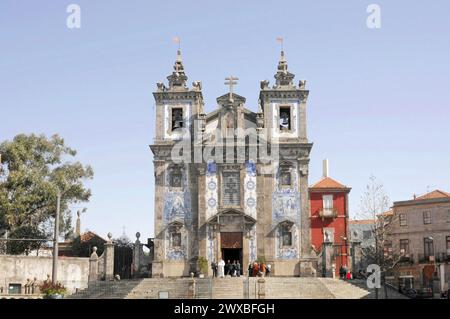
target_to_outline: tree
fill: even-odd
[[[96,253],[100,256],[103,254],[105,241],[102,239],[98,237],[94,237],[86,241],[82,241],[81,237],[79,236],[75,238],[74,238],[71,244],[71,246],[74,256],[79,257],[90,257],[93,251],[92,249],[94,246],[98,248],[97,249]]]
[[[56,134],[49,138],[43,135],[29,135],[21,134],[14,137],[13,141],[5,141],[0,144],[1,161],[0,166],[0,227],[9,231],[11,238],[23,238],[31,235],[35,238],[51,239],[53,232],[53,223],[56,212],[57,189],[62,193],[61,204],[61,222],[60,226],[61,234],[67,234],[71,232],[71,222],[69,206],[76,203],[87,202],[91,196],[91,191],[84,186],[83,181],[93,178],[93,169],[89,166],[84,166],[79,162],[69,162],[68,159],[76,155],[76,151],[64,144],[64,140]],[[28,252],[37,242],[20,243],[10,241],[9,245],[15,246],[10,252],[19,253]]]
[[[361,198],[360,209],[360,217],[364,219],[370,219],[374,221],[371,231],[375,242],[374,246],[364,247],[362,251],[363,256],[369,264],[377,264],[380,268],[382,279],[388,271],[395,267],[400,258],[392,254],[392,244],[390,240],[390,231],[389,226],[393,219],[394,218],[392,212],[388,210],[391,206],[389,196],[385,193],[383,184],[379,183],[374,175],[369,178],[369,182]],[[376,297],[378,299],[378,289],[375,289]],[[386,285],[384,285],[386,297],[387,295]]]

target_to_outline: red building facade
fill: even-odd
[[[349,214],[348,209],[348,195],[351,189],[328,176],[328,163],[325,159],[324,164],[324,177],[309,188],[310,198],[311,220],[311,242],[317,253],[321,252],[324,241],[332,243],[334,250],[334,258],[333,262],[336,266],[336,275],[338,275],[341,266],[345,266],[350,267],[348,256],[349,252],[348,225]]]

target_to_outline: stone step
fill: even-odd
[[[70,298],[119,298],[142,299],[158,298],[158,292],[168,292],[170,298],[182,299],[191,298],[193,293],[189,288],[192,282],[192,278],[149,278],[140,280],[112,282],[99,282],[92,284],[86,289],[75,294]],[[301,298],[361,298],[367,295],[367,291],[343,281],[329,278],[270,277],[265,279],[265,297],[278,299]],[[253,299],[258,297],[259,283],[260,278],[237,277],[235,278],[213,278],[195,279],[195,298],[202,299],[212,298],[217,299],[241,299],[245,297]]]

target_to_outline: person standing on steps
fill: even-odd
[[[240,277],[241,271],[241,266],[239,262],[239,261],[240,260],[236,261],[236,273],[237,277]]]
[[[213,277],[217,277],[217,273],[218,267],[216,263],[216,262],[213,261],[211,264],[211,266],[213,273]]]
[[[224,278],[224,271],[225,263],[223,259],[221,259],[218,264],[218,277],[223,278]]]
[[[225,266],[225,276],[231,275],[231,270],[232,266],[230,260],[228,260]]]
[[[266,266],[264,262],[262,262],[260,268],[260,272],[262,277],[264,277],[266,274]]]
[[[271,266],[269,263],[266,268],[266,276],[269,277],[270,277],[271,271]]]

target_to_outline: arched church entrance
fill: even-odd
[[[223,260],[226,262],[230,261],[232,263],[238,260],[242,268],[243,262],[243,232],[221,232],[221,251]]]

